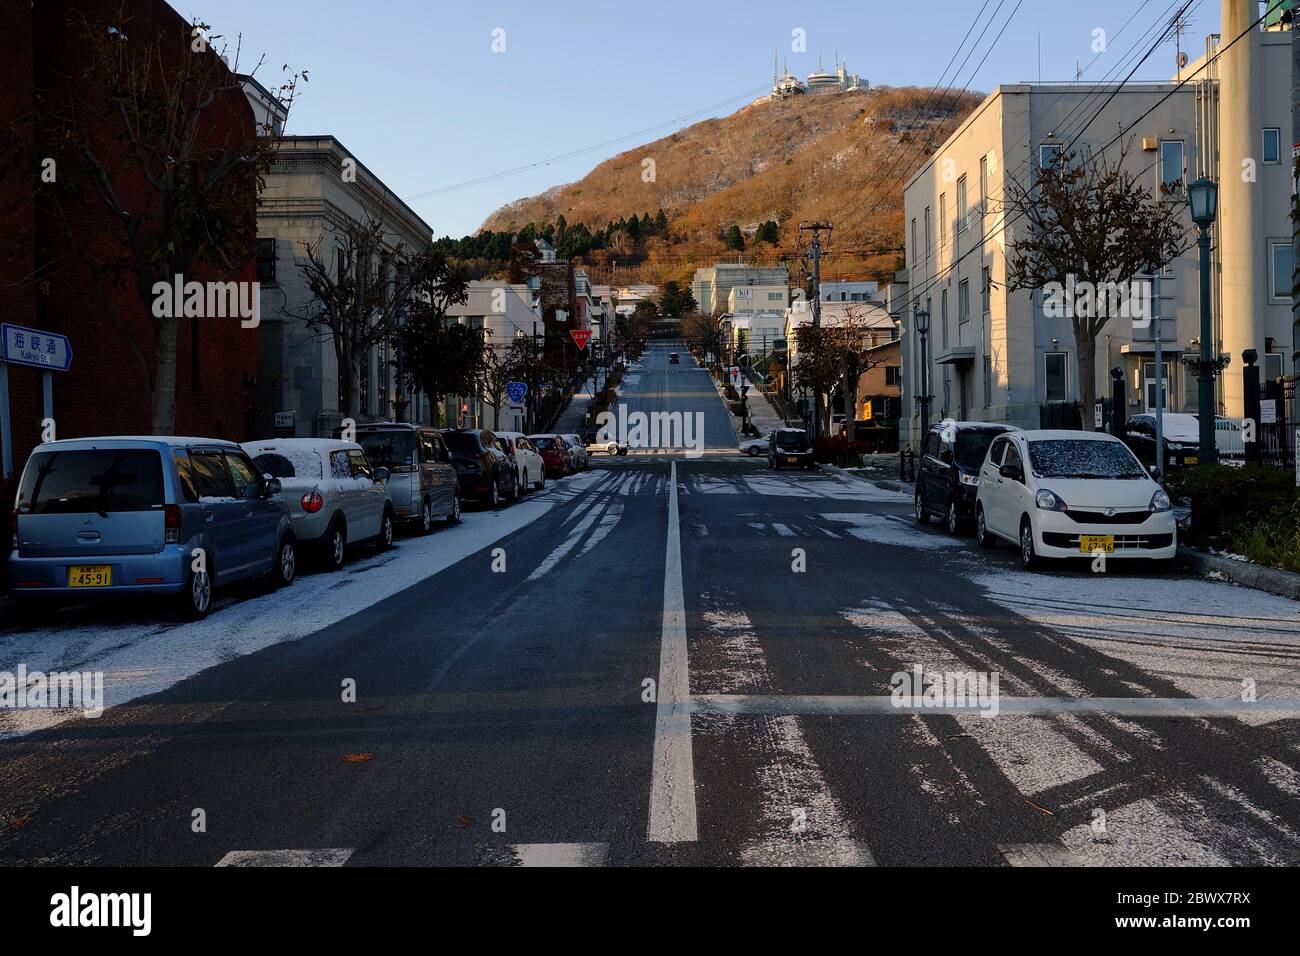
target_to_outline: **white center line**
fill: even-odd
[[[647,839],[652,842],[684,842],[697,840],[698,833],[692,749],[687,642],[681,556],[676,463],[672,461],[669,485],[669,508],[665,566],[660,671],[657,689],[657,706],[648,831]]]
[[[555,843],[553,844],[511,844],[510,848],[519,866],[548,868],[565,867],[595,867],[604,866],[609,846],[604,843]]]
[[[342,867],[354,852],[350,848],[325,848],[323,849],[295,850],[291,849],[275,850],[252,850],[230,851],[214,866],[219,867]]]

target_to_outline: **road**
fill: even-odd
[[[910,496],[896,488],[830,473],[775,473],[736,453],[731,421],[705,373],[653,346],[623,384],[628,410],[702,412],[704,453],[682,449],[594,459],[593,469],[501,512],[470,514],[464,526],[401,542],[389,556],[359,557],[340,575],[310,574],[286,592],[228,595],[206,623],[174,626],[144,610],[71,611],[41,631],[0,631],[0,667],[104,669],[112,705],[99,718],[8,714],[0,735],[0,862],[77,864],[528,865],[807,865],[1300,864],[1300,604],[1208,580],[1118,567],[1022,574],[1009,548],[989,553],[910,520]],[[920,664],[929,672],[998,674],[998,715],[892,707],[892,676]],[[1258,703],[1241,704],[1242,681],[1253,681]]]

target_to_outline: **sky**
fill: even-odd
[[[247,71],[264,55],[257,77],[271,89],[282,83],[283,65],[308,72],[287,126],[289,134],[331,134],[428,222],[436,236],[471,234],[500,205],[580,178],[602,160],[710,116],[724,116],[770,90],[775,52],[802,78],[821,61],[830,70],[837,51],[871,85],[946,85],[985,92],[999,84],[1039,79],[1048,80],[1070,80],[1085,66],[1084,80],[1127,74],[1133,62],[1121,63],[1139,40],[1144,53],[1182,0],[931,0],[927,2],[817,0],[802,7],[772,0],[607,0],[603,2],[448,2],[425,0],[170,0],[184,18],[210,24],[216,46],[241,42],[240,70]],[[1195,59],[1219,24],[1218,0],[1194,0],[1183,48]],[[1170,39],[1137,71],[1135,79],[1167,79],[1175,72],[1175,47]],[[952,69],[947,64],[983,11]],[[1105,53],[1093,53],[1099,30],[1105,30]],[[967,51],[991,22],[961,71]]]

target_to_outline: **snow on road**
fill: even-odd
[[[143,607],[140,616],[123,618],[122,613],[90,614],[88,623],[33,630],[0,632],[0,671],[15,673],[20,663],[32,671],[103,672],[105,705],[114,706],[163,690],[210,667],[281,642],[303,638],[422,581],[531,524],[557,504],[584,492],[603,475],[595,472],[573,477],[502,511],[465,513],[460,526],[440,529],[428,537],[401,537],[392,551],[362,557],[360,550],[341,572],[302,576],[288,589],[239,599],[219,594],[211,616],[199,622],[179,624],[160,606]],[[60,723],[80,711],[31,709],[0,710],[0,736],[15,736]]]

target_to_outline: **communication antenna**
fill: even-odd
[[[1178,71],[1178,83],[1182,82],[1181,72],[1188,62],[1187,54],[1182,49],[1182,38],[1191,26],[1192,20],[1189,13],[1185,12],[1172,18],[1169,25],[1174,34],[1176,49],[1176,63]]]

